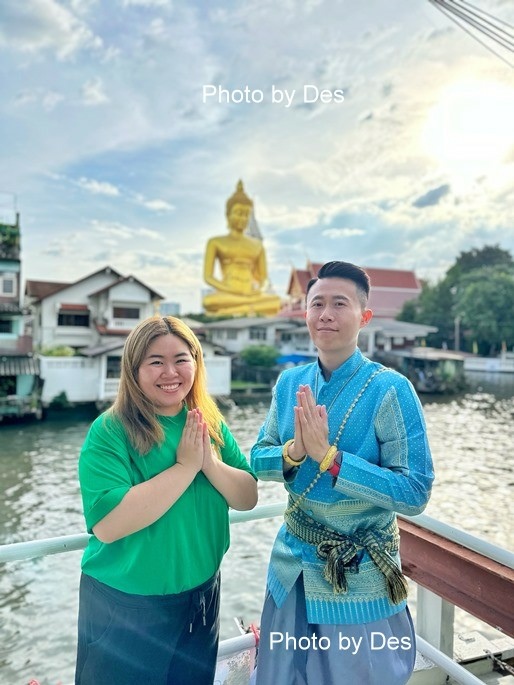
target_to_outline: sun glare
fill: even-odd
[[[501,168],[502,162],[514,146],[514,89],[499,83],[475,80],[455,83],[442,92],[438,102],[429,112],[423,134],[423,145],[426,153],[439,163],[441,171],[449,175],[455,185],[467,185],[482,176],[502,177]]]

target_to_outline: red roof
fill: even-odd
[[[371,288],[369,305],[376,317],[393,317],[397,315],[405,302],[416,298],[421,293],[421,285],[413,271],[370,267],[363,267],[370,279]],[[293,268],[289,284],[288,295],[292,294],[293,277],[300,284],[303,294],[305,294],[309,280],[317,275],[324,263],[313,263],[308,261],[306,270]],[[293,314],[286,306],[280,315],[297,316],[301,314],[296,309]]]
[[[421,286],[413,271],[407,270],[400,270],[380,268],[373,268],[363,267],[370,279],[371,288],[397,288],[421,291]]]
[[[97,330],[101,335],[116,336],[128,336],[132,329],[123,329],[125,330],[117,329],[108,329],[106,325],[94,324]]]
[[[25,294],[38,300],[43,299],[67,287],[72,284],[65,282],[53,282],[45,281],[27,280],[25,287]]]
[[[415,275],[414,271],[371,267],[363,267],[370,279],[371,285],[373,287],[404,288],[420,290],[421,286]],[[310,263],[312,277],[316,277],[324,263]]]
[[[293,278],[297,281],[301,289],[302,293],[306,292],[307,285],[312,276],[308,270],[293,269],[291,275],[288,289],[288,293],[291,293],[293,286]]]

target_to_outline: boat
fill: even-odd
[[[416,625],[417,655],[415,669],[408,685],[442,685],[446,683],[456,685],[514,685],[514,553],[420,513],[415,517],[399,516],[403,571],[417,586]],[[236,682],[245,685],[250,682],[259,638],[258,630],[251,626],[248,630],[241,628],[241,635],[220,642],[215,683],[221,685]],[[83,549],[89,540],[89,534],[77,534],[52,538],[0,545],[0,563],[32,559],[48,555]],[[478,631],[456,636],[454,629],[454,610],[457,606],[504,633],[499,639],[487,639]],[[230,511],[231,524],[284,515],[285,502],[257,506],[253,511]]]
[[[417,392],[424,393],[443,393],[458,392],[466,387],[464,368],[465,356],[453,351],[427,347],[419,346],[408,349],[393,350],[376,354],[375,359],[405,375],[413,384]]]

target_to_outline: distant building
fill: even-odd
[[[21,275],[20,230],[19,214],[16,214],[15,223],[0,222],[0,421],[5,416],[19,416],[38,412],[39,364],[32,354],[32,339],[25,331],[25,319],[21,304]]]
[[[421,285],[413,270],[405,270],[368,267],[363,267],[370,278],[371,288],[369,306],[373,311],[375,319],[386,318],[394,319],[400,312],[405,302],[415,299],[421,294]],[[316,263],[308,261],[305,269],[292,268],[287,291],[289,301],[279,315],[288,317],[303,316],[305,309],[305,297],[308,281],[316,276],[323,263]]]
[[[162,296],[133,276],[123,276],[109,265],[74,282],[56,282],[27,280],[25,288],[26,304],[33,316],[33,338],[39,348],[67,345],[77,350],[89,346],[94,346],[127,336],[138,322],[154,313]]]

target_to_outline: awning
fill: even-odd
[[[61,303],[59,306],[59,311],[64,311],[76,313],[76,312],[80,313],[89,312],[89,306],[86,304],[81,304]]]
[[[0,376],[32,375],[39,376],[40,374],[40,370],[39,359],[33,357],[13,356],[0,356]]]
[[[314,355],[290,354],[288,355],[283,355],[279,357],[276,361],[277,364],[283,364],[290,363],[297,364],[307,362],[312,362],[317,357]]]
[[[113,351],[123,348],[125,341],[126,340],[119,340],[111,341],[101,344],[93,346],[78,349],[81,354],[88,357],[94,357],[102,355],[107,353]]]
[[[0,304],[0,313],[5,314],[21,315],[23,313],[21,308],[17,304],[4,302]]]

